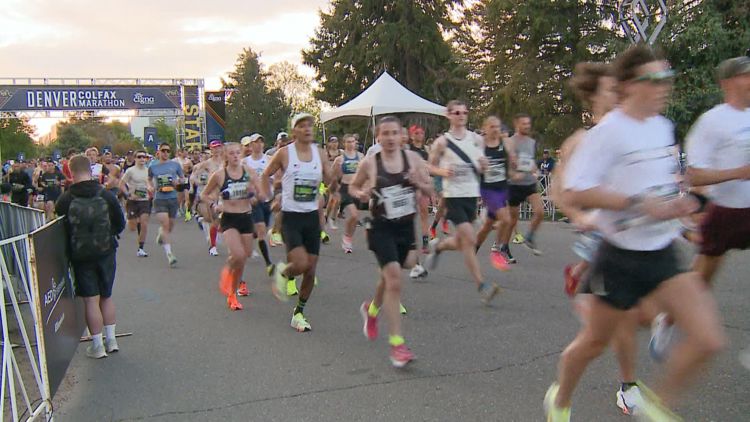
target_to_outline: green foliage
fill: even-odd
[[[10,117],[0,119],[0,163],[9,159],[16,159],[19,152],[23,152],[26,158],[36,157],[38,152],[32,137],[34,133],[34,127],[29,124],[27,118],[20,118]]]
[[[157,131],[157,137],[162,144],[165,143],[169,144],[173,151],[177,150],[176,149],[176,136],[175,127],[171,126],[166,123],[164,119],[159,119],[154,122],[153,127],[155,127]],[[156,151],[154,151],[148,151],[152,153]]]
[[[261,67],[256,53],[249,48],[245,48],[238,58],[235,70],[228,75],[228,80],[224,81],[224,88],[232,88],[236,89],[227,102],[226,140],[238,140],[244,134],[256,132],[263,134],[268,141],[272,140],[279,131],[286,130],[292,109],[284,102],[284,95],[280,89],[276,88],[270,89],[268,83],[268,75]]]
[[[334,0],[330,13],[320,12],[321,23],[311,42],[311,47],[303,52],[303,62],[316,70],[316,79],[321,87],[314,93],[318,99],[337,106],[351,99],[372,83],[383,71],[387,71],[410,90],[426,98],[443,104],[453,98],[465,97],[471,82],[467,79],[468,71],[461,59],[444,37],[444,33],[453,29],[455,25],[450,18],[451,6],[461,2],[453,0],[398,0],[387,2],[372,0]]]
[[[105,122],[102,118],[85,116],[81,118],[73,117],[66,122],[58,123],[57,139],[45,149],[48,154],[55,150],[59,150],[64,156],[70,148],[82,153],[87,147],[96,146],[101,152],[104,147],[111,147],[113,154],[118,155],[124,155],[127,151],[142,148],[142,143],[132,135],[128,125],[121,122]]]

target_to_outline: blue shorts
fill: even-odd
[[[508,198],[508,189],[499,189],[497,190],[481,188],[480,190],[482,199],[487,210],[487,218],[494,220],[498,211],[506,207]]]

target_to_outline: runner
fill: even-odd
[[[273,224],[272,230],[270,232],[270,246],[272,247],[284,245],[281,233],[281,224],[282,220],[281,215],[281,198],[279,197],[276,201],[272,201],[271,208],[272,208]],[[266,155],[272,157],[278,149],[287,145],[293,141],[286,132],[280,132],[277,136],[277,146],[267,151]],[[273,181],[274,192],[280,191],[281,187],[281,177],[273,177],[274,183]],[[294,284],[294,292],[296,292],[296,284]]]
[[[198,223],[206,235],[206,239],[209,244],[208,254],[212,256],[219,256],[216,246],[219,227],[218,215],[208,204],[200,200],[200,195],[207,183],[210,175],[219,170],[223,165],[223,149],[221,141],[214,140],[209,143],[210,153],[210,158],[194,167],[193,172],[193,182],[196,186],[197,209],[200,216]]]
[[[105,173],[107,176],[104,182],[104,187],[114,195],[119,201],[120,193],[120,188],[119,190],[121,175],[121,170],[119,166],[114,163],[112,153],[108,151],[104,153],[103,160],[103,165],[106,169]]]
[[[368,245],[375,255],[380,266],[380,275],[373,300],[362,302],[360,309],[364,324],[364,334],[370,340],[374,340],[378,334],[377,318],[381,306],[388,321],[389,330],[390,358],[393,366],[401,368],[414,359],[412,352],[406,347],[401,328],[400,304],[402,267],[408,268],[416,264],[416,249],[414,227],[416,208],[415,188],[427,195],[431,193],[432,187],[426,176],[427,171],[423,159],[416,153],[402,150],[400,146],[400,121],[391,115],[380,119],[377,129],[382,151],[364,159],[348,187],[350,195],[364,202],[370,201],[373,218],[367,229]],[[355,145],[354,137],[345,138],[347,151]]]
[[[191,219],[191,215],[188,204],[189,183],[189,179],[192,172],[192,161],[187,156],[186,152],[183,148],[177,149],[177,156],[172,160],[179,164],[182,168],[185,180],[180,181],[177,186],[177,194],[179,207],[178,211],[178,215],[184,215],[186,223]]]
[[[55,203],[62,193],[62,187],[65,180],[65,177],[52,161],[44,162],[45,170],[39,179],[39,185],[44,204],[44,210],[46,215],[47,221],[52,221],[54,218],[54,211]]]
[[[653,393],[642,386],[643,400],[639,407],[639,415],[647,420],[678,420],[669,409],[687,384],[724,345],[725,340],[713,297],[702,288],[699,275],[682,270],[673,241],[680,235],[679,227],[670,220],[692,213],[699,205],[697,200],[677,195],[673,125],[661,115],[671,91],[672,72],[667,65],[648,45],[635,45],[618,56],[615,66],[622,104],[587,133],[567,166],[564,189],[571,206],[600,210],[595,223],[606,235],[587,277],[596,298],[590,302],[588,323],[561,355],[557,383],[553,383],[545,395],[544,404],[548,422],[569,421],[571,399],[575,387],[589,363],[602,353],[625,318],[625,312],[645,297],[652,297],[673,316],[685,335],[666,363],[664,376]]]
[[[126,194],[126,208],[128,224],[131,231],[137,231],[138,235],[138,244],[137,257],[147,257],[148,255],[144,247],[147,236],[148,226],[151,210],[151,198],[154,192],[149,186],[149,171],[146,167],[145,164],[148,157],[145,150],[138,150],[135,154],[135,165],[127,169],[120,182],[120,190]]]
[[[328,222],[328,227],[332,230],[337,230],[336,220],[338,216],[340,208],[344,206],[340,206],[341,194],[338,192],[330,192],[329,190],[327,197],[324,197],[324,202],[326,213],[326,222]],[[329,138],[325,149],[328,161],[333,163],[343,152],[339,147],[339,141],[337,137],[331,136]]]
[[[426,254],[428,252],[429,232],[430,227],[429,216],[429,210],[430,196],[418,193],[418,210],[420,222],[422,245],[422,252]],[[429,153],[424,143],[425,139],[425,131],[420,125],[411,125],[408,130],[410,141],[408,145],[408,149],[417,153],[424,162],[428,162]]]
[[[96,180],[102,185],[105,183],[107,174],[109,170],[108,168],[103,166],[99,161],[99,150],[95,147],[91,147],[85,150],[85,154],[89,160],[91,164],[92,177]]]
[[[155,215],[160,224],[156,239],[157,243],[163,246],[170,267],[176,267],[177,260],[171,249],[171,233],[173,229],[178,207],[176,189],[177,182],[183,177],[182,169],[179,165],[169,159],[171,148],[167,143],[160,145],[158,149],[159,161],[151,165],[148,169],[148,184],[150,191],[155,193],[153,204]]]
[[[482,199],[486,208],[486,218],[481,229],[477,234],[476,252],[480,248],[489,233],[493,230],[493,226],[497,225],[497,239],[501,237],[502,230],[510,224],[510,218],[506,205],[508,197],[508,191],[506,175],[507,156],[501,136],[501,120],[495,116],[488,116],[484,122],[484,154],[488,160],[488,167],[482,178],[480,190]],[[509,269],[507,259],[497,250],[491,250],[490,261],[495,268],[505,271]]]
[[[535,159],[536,141],[530,137],[531,131],[531,117],[525,114],[517,114],[513,120],[515,131],[514,135],[506,140],[506,148],[511,160],[511,165],[509,169],[509,211],[510,223],[502,234],[501,252],[509,263],[516,263],[515,259],[510,252],[509,241],[511,234],[517,226],[520,206],[525,200],[530,203],[533,214],[527,234],[523,238],[523,243],[537,256],[543,253],[537,248],[534,237],[536,231],[541,224],[544,216],[544,209],[541,197],[537,189],[538,172]]]
[[[272,277],[275,267],[270,258],[268,246],[266,239],[267,226],[269,226],[271,215],[271,204],[270,200],[260,201],[257,196],[251,199],[252,209],[252,218],[254,226],[254,232],[258,242],[258,247],[265,262],[267,274]],[[256,133],[248,137],[243,137],[241,143],[246,149],[249,148],[250,155],[246,156],[243,160],[244,165],[254,171],[258,179],[261,176],[271,159],[271,158],[263,153],[264,139],[262,135]]]
[[[442,240],[436,238],[429,242],[429,254],[425,260],[425,265],[434,271],[440,253],[447,250],[459,250],[463,253],[466,266],[474,280],[483,303],[488,304],[500,290],[497,283],[484,283],[476,253],[476,235],[472,224],[477,215],[477,199],[480,195],[478,175],[487,169],[487,160],[478,146],[482,143],[480,137],[466,128],[468,117],[468,109],[462,101],[452,100],[447,104],[447,116],[451,128],[434,142],[428,163],[433,167],[433,173],[443,176],[443,194],[445,198],[446,216],[456,227],[455,234]]]
[[[253,221],[251,213],[251,199],[255,199],[262,195],[255,195],[259,190],[256,172],[242,163],[242,154],[240,144],[231,142],[224,145],[226,163],[224,169],[215,172],[211,175],[208,182],[201,195],[201,201],[209,204],[209,208],[216,209],[220,213],[221,229],[229,254],[226,263],[221,272],[219,287],[221,292],[227,297],[227,305],[230,310],[242,310],[243,306],[237,299],[237,295],[244,296],[250,295],[246,282],[241,281],[246,261],[252,252],[253,226]]]
[[[352,243],[353,236],[359,221],[359,202],[356,197],[349,194],[349,185],[354,178],[358,167],[364,155],[356,150],[356,140],[350,133],[343,136],[345,150],[333,161],[332,171],[333,177],[340,182],[339,194],[341,198],[341,207],[347,215],[341,246],[345,253],[351,254],[353,246]]]
[[[277,263],[275,274],[275,282],[272,287],[275,295],[279,300],[284,301],[288,298],[284,290],[288,281],[299,275],[303,275],[297,306],[294,308],[291,326],[300,332],[310,331],[311,327],[304,314],[304,309],[314,287],[315,274],[320,246],[320,228],[319,209],[317,199],[319,183],[325,180],[332,189],[336,188],[336,181],[331,177],[329,163],[324,163],[323,152],[313,144],[314,116],[302,112],[292,119],[295,143],[279,149],[263,173],[261,187],[265,191],[270,185],[270,177],[280,171],[281,175],[281,186],[282,232],[287,251],[287,264]]]

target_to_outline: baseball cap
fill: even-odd
[[[209,148],[213,148],[220,147],[223,145],[221,141],[219,140],[212,140],[209,144]]]
[[[737,76],[750,73],[750,57],[744,56],[732,58],[722,61],[717,67],[716,72],[718,81],[729,79]]]
[[[243,137],[240,143],[244,146],[248,145],[253,142],[259,140],[264,139],[263,136],[257,133],[251,134],[253,135]]]
[[[289,135],[285,132],[279,132],[276,139],[277,141],[283,138],[287,138],[288,136]]]
[[[315,119],[314,116],[308,113],[299,113],[292,118],[291,126],[292,128],[296,127],[298,123],[304,120],[309,120],[314,123]]]
[[[414,124],[415,125],[411,125],[408,130],[409,134],[414,134],[419,131],[424,132],[424,130],[421,126]]]

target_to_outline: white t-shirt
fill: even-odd
[[[582,191],[598,187],[627,196],[641,194],[656,195],[668,197],[679,192],[677,181],[679,167],[672,123],[661,115],[641,121],[626,115],[618,108],[611,112],[596,126],[589,130],[569,161],[564,178],[564,188],[576,191]],[[596,216],[595,223],[609,242],[623,249],[642,251],[659,250],[669,245],[680,233],[679,225],[675,220],[644,222],[641,215],[631,210],[618,211],[610,210],[601,210]],[[639,224],[631,227],[622,223],[641,220]]]
[[[139,169],[138,166],[134,166],[127,169],[124,176],[127,181],[127,186],[130,200],[140,200],[144,201],[149,199],[147,188],[148,176],[148,170],[144,165],[143,169]]]
[[[703,114],[692,127],[687,137],[687,157],[689,166],[699,169],[725,170],[750,165],[750,108],[741,111],[727,104],[720,104]],[[721,206],[731,208],[750,208],[750,180],[733,180],[720,183],[709,187],[710,196],[714,202]]]
[[[483,156],[483,139],[475,133],[467,130],[464,138],[458,140],[448,134],[445,134],[446,139],[449,139],[463,151],[469,158],[472,162],[471,164],[466,162],[450,149],[446,146],[445,151],[439,163],[441,168],[449,168],[453,170],[455,176],[443,178],[443,196],[447,198],[468,198],[480,196],[479,184],[479,178],[473,169],[480,169],[478,159]]]
[[[266,168],[271,159],[268,155],[263,154],[260,159],[254,160],[251,155],[250,155],[242,159],[244,165],[255,171],[258,178],[260,177]],[[273,192],[273,183],[271,180],[269,187],[269,192]],[[272,199],[268,199],[269,202]]]

